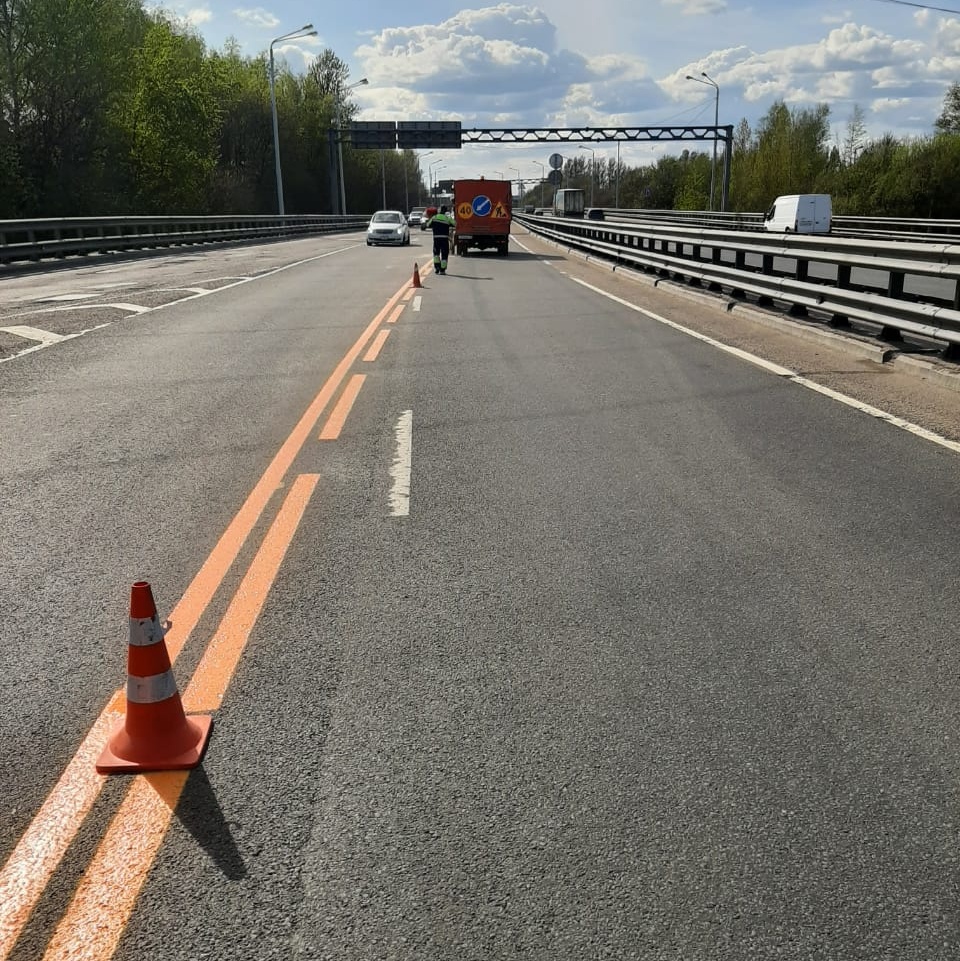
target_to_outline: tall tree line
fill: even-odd
[[[273,213],[277,209],[267,54],[243,56],[235,44],[210,52],[198,35],[162,13],[146,11],[141,0],[0,0],[0,218],[142,214]],[[960,83],[946,93],[942,114],[932,122],[930,136],[903,141],[888,135],[869,142],[861,109],[855,107],[843,139],[831,137],[829,107],[791,108],[777,101],[753,130],[744,119],[734,131],[728,209],[753,212],[766,209],[778,193],[830,192],[838,214],[960,218]],[[357,110],[350,98],[347,66],[332,50],[324,50],[304,75],[294,74],[278,59],[275,86],[286,211],[293,213],[329,213],[333,203],[331,130],[338,114],[347,123]],[[705,149],[660,158],[656,163],[634,167],[576,155],[564,166],[564,186],[593,187],[595,205],[631,207],[704,210],[710,206],[711,152]],[[416,155],[409,151],[355,151],[344,145],[348,210],[366,213],[384,206],[407,210],[426,195]],[[529,182],[524,202],[540,205],[541,189]],[[719,206],[722,150],[715,179],[714,206]]]
[[[753,130],[745,119],[734,129],[728,210],[740,212],[764,212],[777,195],[795,193],[831,193],[835,212],[848,215],[960,219],[960,81],[947,90],[941,115],[931,122],[931,135],[901,141],[888,134],[874,141],[867,140],[863,109],[855,105],[842,139],[831,135],[829,106],[790,109],[783,101],[775,102]],[[589,197],[592,179],[596,206],[613,207],[618,193],[620,208],[705,210],[709,208],[712,152],[684,150],[679,156],[665,156],[650,164],[632,167],[612,161],[598,162],[595,172],[583,157],[573,156],[563,165],[563,186],[583,188]],[[724,158],[722,147],[717,162],[714,208],[719,209]],[[540,206],[539,184],[526,192],[523,202]],[[551,204],[554,187],[547,187],[545,201]]]
[[[273,213],[277,210],[268,55],[243,56],[235,44],[209,52],[198,35],[162,13],[146,11],[141,0],[0,0],[0,218],[152,214]],[[290,213],[329,213],[333,202],[330,131],[338,114],[347,123],[357,109],[350,101],[347,66],[330,50],[324,50],[304,76],[294,74],[278,59],[274,75],[286,211]],[[413,152],[389,152],[354,151],[344,145],[348,210],[368,212],[381,206],[386,183],[387,205],[401,207],[424,190]]]

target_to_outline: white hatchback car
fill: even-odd
[[[403,213],[397,210],[382,210],[374,213],[368,225],[366,242],[368,246],[378,244],[410,245],[410,230],[406,219]]]

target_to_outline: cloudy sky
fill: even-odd
[[[351,79],[370,81],[352,92],[365,120],[460,120],[465,127],[650,126],[712,124],[715,110],[715,88],[685,78],[705,73],[719,85],[719,123],[757,122],[778,98],[793,106],[829,103],[834,136],[841,141],[855,104],[863,109],[869,134],[905,137],[930,134],[949,84],[960,79],[960,0],[931,0],[930,6],[956,9],[949,13],[895,0],[546,0],[527,3],[454,0],[264,0],[256,7],[244,0],[167,0],[159,5],[192,23],[213,49],[232,37],[251,55],[266,50],[271,40],[312,21],[319,35],[275,45],[293,71],[302,71],[319,49],[330,46],[350,67]],[[571,154],[577,147],[526,144],[509,146],[470,145],[427,158],[440,178],[476,175],[539,178],[541,162],[557,149]],[[621,159],[632,165],[648,163],[661,153],[681,150],[684,145],[638,143],[621,146]],[[615,144],[595,145],[597,159],[616,156]]]

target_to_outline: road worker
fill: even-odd
[[[433,231],[433,261],[435,272],[440,275],[445,274],[449,255],[451,233],[455,228],[455,221],[448,213],[447,205],[441,205],[439,212],[430,218],[427,225]]]

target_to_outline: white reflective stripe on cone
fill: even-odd
[[[178,693],[172,669],[160,674],[147,677],[128,676],[126,695],[128,702],[143,704],[159,703]]]
[[[166,631],[160,623],[156,614],[151,618],[130,618],[130,635],[129,644],[133,646],[149,646],[163,640]]]

